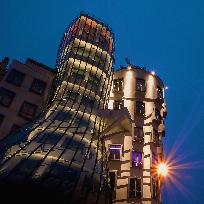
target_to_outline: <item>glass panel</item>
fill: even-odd
[[[46,87],[46,83],[43,81],[36,79],[35,78],[31,86],[31,91],[32,91],[38,94],[43,94],[44,91]]]
[[[7,107],[10,106],[16,94],[16,93],[13,92],[7,89],[3,88],[1,88],[0,91],[0,104]]]
[[[142,167],[142,152],[134,151],[133,149],[132,154],[132,167]]]

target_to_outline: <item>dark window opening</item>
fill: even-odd
[[[144,103],[140,101],[136,101],[136,113],[142,115],[146,114],[145,113],[145,103]]]
[[[161,120],[161,115],[159,110],[157,109],[155,109],[155,117],[158,122],[162,121]]]
[[[41,143],[45,144],[56,145],[61,138],[61,135],[56,133],[51,133],[53,134],[47,133],[45,133],[41,138],[39,141]]]
[[[142,142],[144,139],[144,135],[143,128],[141,127],[135,127],[134,130],[134,139],[137,141]]]
[[[121,145],[109,145],[109,160],[120,160],[121,154]]]
[[[35,116],[37,109],[37,105],[24,101],[20,109],[19,114],[20,116],[29,120],[33,118]]]
[[[22,83],[25,77],[25,74],[21,72],[14,69],[12,69],[8,75],[6,81],[17,86],[21,86]]]
[[[132,167],[142,167],[142,152],[137,151],[133,150],[132,153]]]
[[[157,88],[157,98],[162,99],[163,99],[163,92],[162,88],[158,87]]]
[[[123,79],[114,79],[113,82],[113,86],[114,92],[121,92],[123,89]]]
[[[0,105],[7,107],[10,106],[16,94],[16,93],[13,92],[7,89],[3,88],[1,88],[0,91]]]
[[[141,198],[142,193],[141,190],[141,179],[135,178],[130,178],[129,183],[129,197],[132,198]]]
[[[116,110],[125,108],[124,107],[124,100],[119,100],[121,101],[114,101],[113,108]]]
[[[154,195],[152,195],[154,199],[157,199],[158,195],[158,186],[157,182],[153,179],[152,180],[152,194]]]
[[[86,108],[87,110],[87,108],[92,109],[94,106],[94,100],[86,97],[84,95],[82,98],[82,103]]]
[[[34,79],[31,85],[31,86],[30,90],[34,92],[34,93],[41,94],[39,95],[43,94],[46,87],[46,83],[44,81],[36,79]]]
[[[159,139],[159,135],[158,131],[154,129],[153,132],[153,142],[157,145],[161,144],[160,143]]]
[[[136,91],[143,92],[147,91],[146,90],[146,87],[145,80],[141,79],[136,79]]]
[[[109,174],[110,183],[110,187],[112,192],[115,192],[116,188],[116,172],[114,171],[110,171]]]
[[[5,117],[3,114],[0,114],[0,126],[2,124]]]

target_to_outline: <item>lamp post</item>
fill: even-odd
[[[168,168],[167,164],[162,162],[163,163],[159,163],[157,167],[158,182],[159,194],[159,204],[162,204],[161,193],[161,186],[163,177],[169,176],[168,175]]]

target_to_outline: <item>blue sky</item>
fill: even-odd
[[[132,64],[146,66],[149,70],[153,70],[162,78],[164,82],[169,88],[166,94],[166,98],[168,110],[168,116],[166,122],[165,152],[168,154],[172,148],[181,143],[176,154],[176,158],[183,154],[185,157],[181,163],[189,162],[193,163],[187,169],[180,171],[179,181],[185,186],[188,193],[182,187],[182,193],[172,184],[170,188],[164,188],[164,204],[175,204],[179,203],[190,204],[200,204],[204,203],[204,165],[199,165],[199,168],[193,168],[198,166],[194,161],[204,160],[204,135],[203,131],[204,123],[204,92],[203,88],[204,70],[203,62],[204,58],[204,2],[201,0],[173,0],[169,1],[159,0],[107,0],[101,1],[95,0],[77,0],[73,1],[63,0],[17,0],[1,0],[0,25],[1,25],[0,38],[0,58],[6,56],[17,59],[23,62],[29,57],[52,67],[55,67],[56,54],[61,37],[65,29],[71,21],[77,15],[83,10],[98,17],[110,26],[115,34],[116,61],[115,68],[125,64],[125,58],[129,58]]]

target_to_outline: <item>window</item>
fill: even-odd
[[[114,79],[113,84],[114,93],[115,92],[121,92],[123,89],[123,79],[122,78],[120,79]]]
[[[0,114],[0,126],[2,124],[5,117],[4,115]]]
[[[157,181],[156,182],[153,178],[152,180],[152,190],[153,198],[156,199],[157,199],[158,195],[157,197],[158,190],[158,186]]]
[[[141,192],[141,179],[137,178],[130,178],[129,181],[129,198],[141,198],[142,193]]]
[[[157,154],[152,151],[152,165],[155,166],[158,164],[158,159]]]
[[[157,98],[162,99],[163,99],[163,92],[162,88],[158,87],[157,88]]]
[[[133,150],[132,153],[132,167],[142,167],[142,152]]]
[[[14,69],[12,69],[8,75],[6,81],[17,86],[21,86],[22,83],[25,77],[25,74],[21,72]]]
[[[110,186],[112,192],[113,194],[116,190],[116,182],[117,176],[116,171],[109,171]]]
[[[21,126],[14,124],[11,128],[9,135],[10,134],[14,134],[18,132],[20,130]]]
[[[135,127],[134,130],[134,139],[137,141],[142,142],[144,139],[144,135],[143,128],[141,127]]]
[[[95,76],[97,75],[90,74],[89,76],[88,83],[90,83],[90,89],[92,89],[92,91],[97,91],[99,89],[100,83],[100,79]]]
[[[10,106],[16,94],[13,92],[9,90],[4,88],[0,88],[0,105],[7,107]]]
[[[159,110],[157,109],[155,109],[155,118],[159,123],[161,120],[161,115]]]
[[[159,135],[158,131],[154,129],[153,132],[153,142],[158,145],[160,144],[159,139]]]
[[[119,109],[123,109],[124,107],[124,101],[122,100],[118,101],[114,101],[113,108],[117,110]]]
[[[146,87],[145,80],[137,78],[136,81],[136,91],[145,92],[146,91]]]
[[[145,113],[145,103],[144,103],[140,101],[136,101],[136,113],[142,115],[146,114]]]
[[[109,145],[109,160],[120,160],[121,154],[121,145]]]
[[[92,109],[94,105],[94,100],[91,99],[84,96],[82,98],[82,102],[83,104],[86,108],[87,110],[88,108]]]
[[[20,109],[19,114],[20,116],[29,120],[33,118],[36,112],[37,108],[38,107],[34,104],[24,101]]]
[[[71,76],[71,80],[70,78],[71,82],[76,83],[81,83],[82,79],[84,79],[85,75],[85,71],[81,69],[79,69],[73,68],[72,71]]]
[[[45,144],[56,145],[58,143],[62,136],[59,134],[55,133],[49,134],[51,133],[45,133],[42,137],[39,142]]]
[[[66,122],[70,120],[71,120],[72,116],[73,115],[69,112],[67,112],[59,111],[56,116],[55,119],[56,120],[61,121],[65,121]]]
[[[31,86],[30,90],[36,93],[41,95],[42,94],[43,94],[46,87],[46,83],[44,81],[36,79],[34,79]]]

